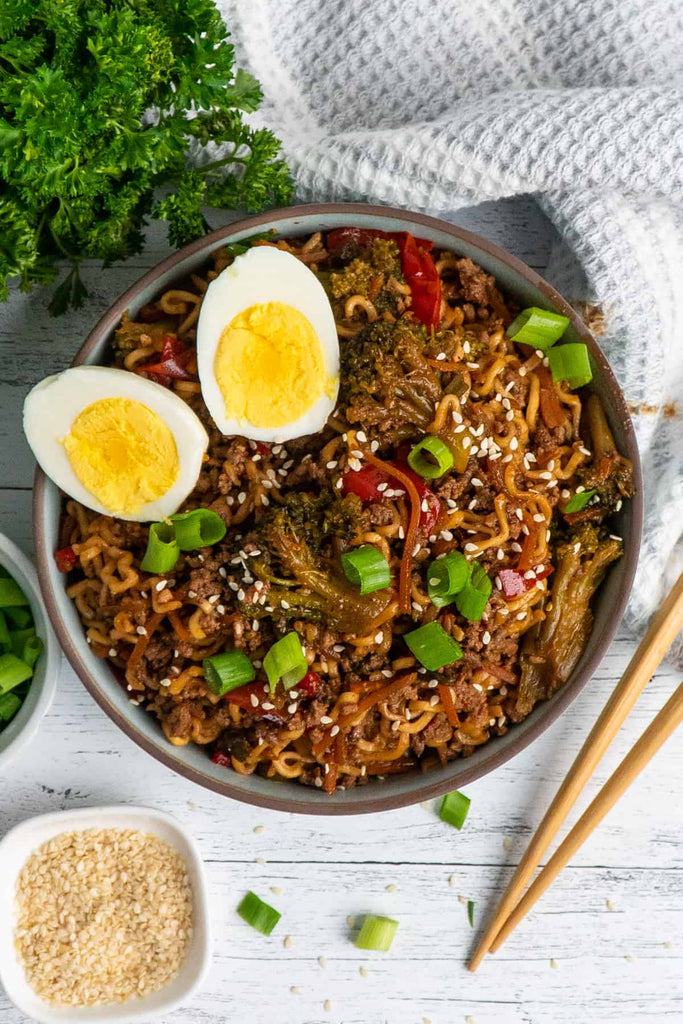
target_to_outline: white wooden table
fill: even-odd
[[[198,838],[208,868],[214,933],[214,963],[204,990],[191,1005],[168,1018],[177,1024],[456,1024],[586,1024],[683,1022],[683,744],[673,738],[499,954],[471,976],[463,965],[475,934],[467,924],[466,899],[475,900],[475,928],[480,926],[634,648],[628,639],[615,642],[595,677],[559,722],[512,762],[467,789],[473,805],[462,833],[440,822],[433,807],[420,806],[375,816],[329,819],[299,817],[247,807],[198,788],[146,756],[105,717],[64,662],[57,698],[33,745],[0,780],[0,834],[28,816],[52,810],[112,802],[148,803],[180,816]],[[30,499],[32,461],[20,431],[21,400],[31,384],[68,364],[88,329],[116,296],[167,252],[162,231],[154,228],[146,254],[106,271],[87,265],[84,276],[92,294],[84,309],[55,321],[46,314],[46,293],[18,294],[0,309],[0,528],[31,552]],[[503,245],[543,272],[553,240],[551,230],[530,199],[460,211],[453,219]],[[582,808],[666,698],[679,677],[665,668],[655,677],[590,788]],[[349,918],[369,912],[384,913],[400,920],[396,938],[389,954],[363,953],[351,944]],[[269,899],[284,915],[275,933],[266,939],[243,924],[234,909],[247,888]],[[0,994],[0,1024],[23,1024],[25,1018]]]

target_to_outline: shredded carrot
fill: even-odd
[[[399,607],[402,613],[409,614],[411,606],[411,598],[410,591],[413,554],[419,523],[421,508],[420,499],[414,483],[404,472],[394,466],[379,459],[372,453],[365,451],[364,456],[365,460],[387,474],[392,476],[402,484],[406,491],[410,500],[411,508],[409,524],[406,534],[400,568]]]
[[[539,365],[535,371],[540,381],[540,407],[543,420],[546,426],[550,429],[561,426],[566,420],[550,373],[543,365]]]
[[[492,676],[500,679],[506,682],[515,683],[517,682],[517,676],[511,671],[502,666],[486,661],[482,661],[481,666],[482,670]]]
[[[335,792],[338,773],[338,767],[336,763],[332,762],[328,762],[325,766],[329,769],[324,775],[323,787],[326,793],[331,794]]]
[[[164,614],[153,614],[147,621],[145,625],[146,634],[139,636],[132,653],[127,661],[126,670],[126,676],[127,682],[131,685],[135,685],[137,681],[135,677],[134,673],[146,649],[152,635],[164,617]]]
[[[362,699],[351,714],[346,716],[341,720],[344,726],[354,726],[360,722],[369,708],[385,699],[393,693],[415,682],[418,673],[410,673],[406,675],[393,680]]]
[[[460,720],[457,713],[453,697],[453,692],[451,687],[444,684],[439,684],[438,689],[447,719],[450,725],[455,728],[460,728]]]
[[[168,617],[173,627],[175,632],[180,639],[191,642],[195,642],[195,639],[192,635],[187,627],[180,618],[177,612],[170,612]]]
[[[428,364],[433,368],[447,372],[460,372],[463,368],[461,364],[442,360],[432,359],[427,359]]]
[[[530,569],[534,563],[534,554],[536,550],[538,537],[542,525],[545,529],[545,524],[538,524],[525,517],[525,522],[529,529],[529,533],[525,537],[522,548],[516,567],[520,571],[524,572]]]

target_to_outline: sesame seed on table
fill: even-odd
[[[119,802],[151,805],[177,815],[195,835],[206,863],[212,912],[214,963],[201,993],[171,1017],[175,1024],[321,1024],[417,1024],[425,1019],[435,1024],[564,1024],[571,1019],[586,1024],[655,1024],[683,1019],[683,837],[680,790],[683,773],[683,743],[668,743],[502,949],[472,976],[463,965],[476,933],[504,887],[527,842],[635,647],[621,634],[582,694],[546,733],[506,765],[465,789],[473,803],[460,833],[438,819],[438,802],[356,818],[309,818],[274,812],[229,801],[178,777],[139,749],[102,713],[64,661],[57,697],[36,738],[0,777],[0,835],[29,816],[59,809]],[[41,378],[68,365],[80,341],[114,299],[168,252],[161,226],[153,226],[145,253],[106,271],[86,260],[83,275],[91,294],[83,308],[55,321],[47,314],[45,293],[22,294],[15,290],[0,310],[0,347],[4,372],[0,393],[0,529],[31,553],[31,456],[21,434],[21,403],[28,389]],[[519,199],[458,211],[452,220],[504,246],[544,274],[554,237],[533,201]],[[653,679],[588,789],[582,809],[678,683],[679,676],[665,665]],[[400,922],[391,950],[385,954],[356,949],[352,942],[366,913],[382,914]],[[283,914],[269,939],[248,927],[234,911],[246,891],[251,889]],[[0,991],[0,1024],[26,1024],[27,1020]],[[474,932],[468,924],[467,901],[474,901]]]

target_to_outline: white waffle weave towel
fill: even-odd
[[[597,300],[607,313],[607,332],[601,342],[629,401],[645,410],[634,415],[645,471],[646,521],[640,567],[627,618],[628,628],[640,632],[667,587],[683,568],[683,183],[683,0],[219,0],[240,60],[261,82],[266,98],[258,119],[278,133],[297,181],[299,200],[361,199],[431,212],[457,221],[458,207],[532,193],[561,236],[546,276],[572,300]]]

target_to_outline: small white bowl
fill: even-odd
[[[14,827],[0,842],[0,981],[7,995],[26,1016],[41,1024],[54,1024],[67,1021],[76,1024],[92,1024],[146,1021],[153,1015],[168,1012],[187,1002],[203,981],[211,961],[209,916],[206,882],[200,852],[195,841],[172,816],[152,808],[115,805],[57,812],[34,817]],[[194,931],[190,947],[179,973],[167,986],[143,998],[134,998],[124,1003],[90,1007],[52,1006],[38,997],[28,984],[14,948],[14,931],[16,920],[15,892],[18,875],[29,855],[45,842],[66,831],[79,831],[94,828],[115,828],[136,830],[152,834],[169,843],[185,860],[193,892],[194,906]]]
[[[61,657],[59,648],[42,603],[36,571],[31,562],[15,544],[4,535],[0,533],[0,566],[4,567],[16,581],[28,599],[35,623],[36,633],[43,640],[44,648],[37,663],[28,693],[20,709],[6,728],[0,732],[0,771],[10,763],[34,736],[38,729],[41,720],[49,708],[55,692]]]

